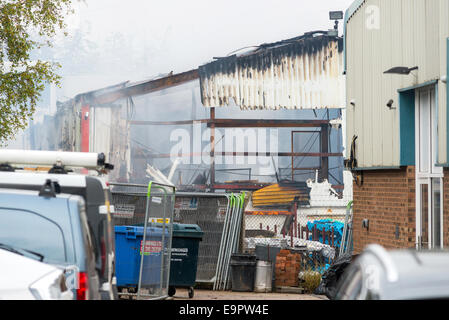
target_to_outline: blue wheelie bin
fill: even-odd
[[[174,223],[173,226],[172,243],[170,269],[169,288],[168,295],[173,296],[176,292],[176,288],[187,288],[188,292],[189,298],[193,298],[194,294],[194,287],[196,279],[198,257],[199,243],[202,239],[204,233],[198,225]],[[150,226],[156,226],[160,228],[163,225],[154,223]]]
[[[144,259],[142,277],[142,286],[160,284],[161,256],[163,247],[168,247],[168,230],[165,231],[165,244],[162,243],[162,228],[148,227],[146,235],[146,244],[143,251],[143,233],[144,227],[132,226],[115,226],[116,258],[116,262],[115,267],[118,289],[127,288],[131,291],[137,289],[139,278],[142,250],[144,255]]]

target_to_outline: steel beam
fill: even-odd
[[[341,153],[303,153],[281,152],[277,153],[257,152],[214,152],[215,156],[230,156],[235,157],[239,156],[250,157],[269,157],[271,156],[286,157],[341,157],[344,155]],[[211,154],[207,152],[197,152],[195,153],[188,153],[178,154],[179,157],[193,157],[206,156],[210,156]],[[169,154],[152,154],[151,157],[154,158],[169,158],[173,155]]]
[[[169,125],[185,125],[206,123],[208,127],[223,128],[287,128],[304,127],[317,128],[329,123],[327,120],[265,120],[243,119],[217,119],[212,119],[189,120],[171,121],[138,121],[134,120],[129,122],[130,125],[160,125],[164,126]]]

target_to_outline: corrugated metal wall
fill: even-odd
[[[110,172],[110,180],[117,180],[121,174],[125,175],[129,171],[130,163],[130,158],[128,126],[126,115],[123,115],[126,104],[126,100],[120,100],[121,104],[98,106],[91,106],[89,110],[89,152],[101,152],[105,154],[109,163],[113,164],[115,169]],[[54,117],[52,117],[53,126],[45,128],[48,136],[48,144],[52,149],[77,152],[81,151],[81,101],[72,100],[59,107]]]
[[[449,0],[366,0],[348,20],[346,27],[347,98],[347,143],[346,158],[349,154],[352,136],[357,135],[357,155],[358,167],[391,167],[400,165],[399,108],[399,96],[397,90],[425,83],[437,79],[446,74],[446,40],[449,35],[449,25],[448,20]],[[446,85],[440,81],[438,85],[439,100],[438,119],[438,129],[440,133],[446,133]],[[383,72],[395,66],[405,66],[410,67],[419,66],[419,70],[412,72],[409,76],[383,74]],[[439,163],[447,163],[446,134],[439,134]],[[391,98],[396,109],[390,110],[385,106]],[[355,100],[355,108],[349,103]],[[375,21],[378,16],[379,24]]]
[[[126,111],[126,100],[122,99],[115,105],[94,106],[90,108],[90,124],[89,147],[89,152],[101,152],[105,154],[109,162],[115,166],[109,175],[110,180],[116,180],[126,175],[130,170],[129,130],[126,115],[122,114]]]
[[[260,48],[248,54],[223,58],[200,67],[201,96],[203,105],[207,107],[215,107],[228,105],[234,103],[244,109],[262,109],[275,110],[280,108],[299,109],[344,108],[343,46],[341,38],[322,36],[309,37],[265,48]]]
[[[81,103],[69,102],[61,107],[59,107],[57,112],[54,117],[54,122],[55,130],[53,133],[55,150],[72,151],[76,152],[80,151],[81,141],[81,118],[80,114],[81,110]]]

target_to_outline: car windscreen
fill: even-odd
[[[54,264],[62,264],[67,262],[67,254],[65,248],[65,241],[63,232],[59,225],[53,221],[47,218],[42,216],[35,212],[23,210],[0,208],[0,243],[19,249],[24,250],[31,251],[43,256],[43,262]]]

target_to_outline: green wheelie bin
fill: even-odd
[[[187,224],[173,223],[172,246],[171,253],[170,272],[168,296],[173,296],[176,292],[176,288],[187,288],[188,292],[189,298],[193,298],[194,294],[194,287],[196,279],[198,257],[199,243],[202,240],[203,232],[199,226],[195,224]],[[161,226],[161,224],[151,223],[150,226]]]

